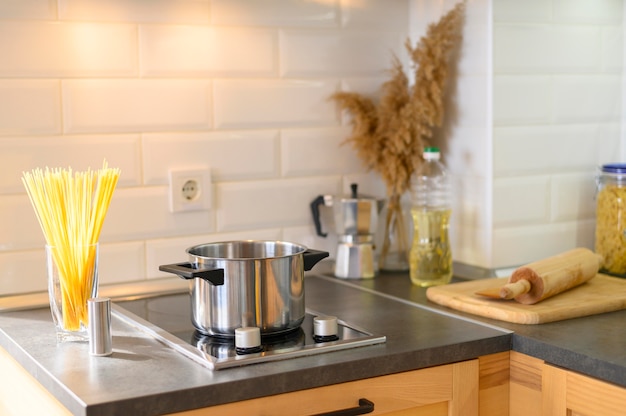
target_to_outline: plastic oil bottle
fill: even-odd
[[[452,274],[452,257],[448,232],[451,213],[451,207],[450,182],[444,166],[440,161],[440,153],[437,147],[426,147],[423,154],[424,162],[415,173],[411,182],[411,211],[414,229],[413,238],[410,253],[410,277],[413,284],[424,287],[445,284],[451,280]]]

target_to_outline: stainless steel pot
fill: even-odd
[[[200,332],[207,335],[227,337],[234,337],[234,330],[240,327],[259,327],[262,334],[274,334],[291,331],[298,328],[304,319],[305,312],[304,289],[304,271],[311,270],[316,263],[328,256],[328,252],[310,250],[301,245],[278,241],[262,241],[249,240],[211,243],[195,246],[186,250],[190,258],[189,262],[159,266],[160,270],[175,274],[186,279],[193,279],[191,283],[191,312],[193,325]]]

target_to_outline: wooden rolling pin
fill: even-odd
[[[533,304],[579,285],[595,277],[600,267],[602,258],[587,248],[577,248],[521,267],[513,272],[508,281],[502,288],[477,292],[480,295],[505,299],[514,299],[521,304]]]

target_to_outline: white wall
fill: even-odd
[[[326,98],[341,87],[375,95],[386,76],[391,50],[402,55],[405,36],[420,37],[426,26],[455,4],[453,0],[270,0],[162,0],[32,0],[0,4],[0,294],[46,290],[43,237],[19,179],[23,171],[46,166],[99,167],[104,157],[123,171],[101,237],[101,280],[102,284],[160,277],[157,265],[186,260],[184,250],[191,245],[226,239],[259,238],[282,239],[333,251],[334,240],[315,237],[308,205],[317,194],[347,191],[350,183],[357,180],[365,192],[384,195],[381,181],[365,172],[351,148],[339,145],[351,128]],[[592,225],[593,169],[598,163],[612,160],[619,146],[614,89],[621,81],[621,1],[495,1],[487,0],[469,0],[461,56],[451,94],[446,129],[446,161],[456,180],[456,199],[453,235],[455,260],[486,267],[515,265],[570,245],[589,244]],[[213,209],[209,212],[169,213],[167,173],[169,168],[209,166],[214,180]],[[567,45],[550,49],[541,40],[543,35]],[[533,66],[543,54],[560,60]],[[600,5],[600,12],[577,9],[591,3]],[[571,33],[577,44],[566,44]],[[534,49],[519,49],[530,41]]]
[[[351,148],[339,145],[349,133],[328,95],[342,87],[374,93],[386,77],[392,50],[401,51],[408,32],[408,2],[404,0],[297,1],[207,0],[152,1],[136,0],[36,0],[0,3],[0,269],[0,294],[44,290],[46,285],[42,234],[20,180],[22,172],[36,167],[55,166],[83,169],[100,167],[104,157],[123,172],[102,232],[100,277],[103,284],[164,276],[157,265],[188,260],[184,250],[191,245],[226,239],[282,239],[321,249],[334,249],[334,241],[315,237],[308,203],[321,193],[338,194],[356,180],[364,191],[384,195],[382,184],[365,172]],[[209,212],[169,213],[167,171],[172,168],[209,166],[214,180],[214,209]]]
[[[620,161],[620,146],[623,52],[623,0],[537,0],[521,2],[513,0],[494,0],[493,154],[493,249],[490,263],[495,267],[527,262],[577,246],[593,247],[595,219],[594,215],[595,169],[599,164]]]

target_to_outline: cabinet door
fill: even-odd
[[[570,371],[555,367],[545,363],[542,360],[511,351],[510,380],[510,416],[526,416],[530,415],[545,416],[624,416],[626,407],[626,389],[618,386]]]
[[[623,416],[626,411],[626,389],[615,385],[594,379],[580,374],[565,370],[546,364],[543,370],[543,416]]]
[[[180,413],[179,415],[191,416],[208,415],[214,416],[240,414],[244,415],[302,416],[356,407],[360,398],[365,398],[374,403],[374,411],[371,415],[416,416],[478,416],[478,360],[464,362],[419,370],[378,377],[256,399]]]
[[[7,351],[0,347],[0,415],[7,416],[39,415],[54,416],[71,416],[71,412],[61,405],[59,401],[55,398],[35,379],[23,369],[23,367],[14,360]]]

